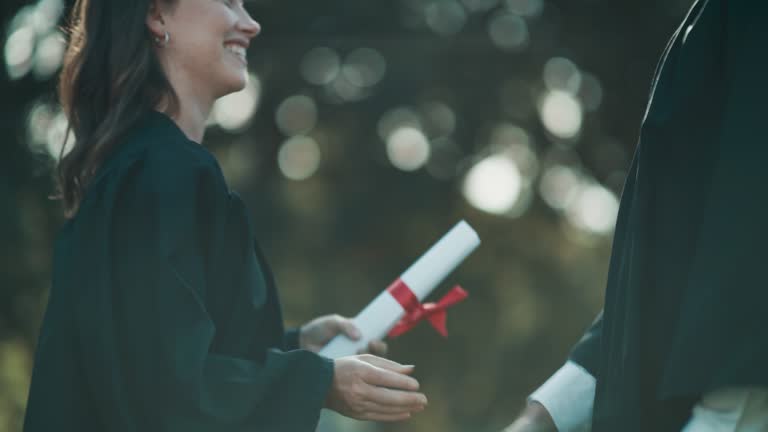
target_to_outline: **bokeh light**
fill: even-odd
[[[247,127],[250,123],[258,107],[261,96],[261,82],[256,75],[250,73],[248,81],[244,89],[240,91],[218,99],[214,105],[212,112],[212,117],[213,121],[224,129],[231,132],[237,132]]]
[[[424,122],[425,130],[429,132],[430,137],[440,137],[452,135],[456,127],[456,114],[452,108],[445,103],[438,101],[429,101],[420,106],[420,114],[419,118]]]
[[[44,37],[40,42],[35,53],[35,57],[33,69],[35,76],[39,79],[45,79],[52,76],[58,70],[62,63],[66,47],[63,35],[57,32],[53,32]]]
[[[33,28],[29,26],[25,26],[16,30],[10,35],[6,41],[4,53],[7,70],[11,79],[19,79],[28,73],[32,67],[32,58],[35,46],[35,33]]]
[[[58,161],[60,155],[65,155],[71,150],[76,138],[71,130],[67,134],[69,123],[63,111],[58,111],[50,122],[47,130],[46,143],[46,148],[50,156]]]
[[[619,204],[617,197],[609,190],[598,184],[594,183],[586,186],[579,191],[572,204],[568,206],[566,213],[567,220],[575,227],[589,233],[605,235],[611,233],[615,226]]]
[[[30,147],[35,151],[45,150],[47,153],[48,136],[48,132],[56,115],[56,110],[50,104],[41,102],[36,102],[30,110],[27,117],[27,133]]]
[[[518,145],[526,147],[530,147],[531,143],[531,137],[523,128],[515,124],[509,123],[503,123],[496,126],[493,130],[491,136],[491,144],[494,148],[499,149],[508,147],[512,145]]]
[[[397,168],[404,171],[414,171],[420,168],[426,164],[430,155],[430,147],[429,142],[423,132],[419,129],[412,127],[406,126],[395,129],[389,136],[387,140],[387,154],[392,164]]]
[[[602,103],[603,99],[603,90],[600,82],[596,76],[588,73],[583,73],[582,78],[581,85],[578,92],[578,96],[586,110],[592,112],[598,109]]]
[[[513,52],[520,51],[527,47],[529,42],[529,33],[526,21],[518,15],[506,12],[502,12],[493,16],[490,20],[488,26],[488,34],[494,45],[503,50]]]
[[[449,137],[444,137],[432,140],[430,154],[426,167],[427,172],[434,178],[442,180],[448,180],[453,178],[457,175],[458,167],[463,155],[455,141]]]
[[[561,57],[554,57],[547,61],[544,68],[543,78],[546,85],[549,90],[558,91],[562,91],[571,94],[576,94],[580,88],[582,83],[582,75],[577,66],[569,59]]]
[[[512,159],[504,155],[493,155],[482,160],[472,167],[467,174],[463,186],[463,193],[468,202],[476,208],[489,213],[501,215],[512,211],[521,195],[523,184],[522,177],[517,165]]]
[[[455,0],[436,0],[431,2],[426,6],[424,11],[427,25],[437,34],[443,36],[449,36],[454,35],[461,31],[467,20],[467,14],[463,6]]]
[[[302,75],[307,82],[317,85],[325,85],[331,83],[338,75],[341,68],[341,62],[339,54],[335,51],[327,47],[317,47],[306,53],[302,60],[301,67],[301,71]]]
[[[462,4],[464,5],[466,9],[472,12],[484,12],[490,10],[494,8],[499,4],[499,0],[462,0]]]
[[[583,118],[583,110],[579,101],[572,94],[559,90],[547,92],[543,98],[540,107],[540,114],[542,122],[548,131],[556,137],[563,139],[570,139],[576,137],[581,130]]]
[[[285,177],[289,179],[299,181],[307,179],[314,175],[319,168],[321,160],[321,152],[318,143],[312,138],[308,136],[295,136],[288,139],[280,148],[278,155],[278,165],[280,170]]]
[[[61,65],[65,47],[61,32],[56,29],[56,24],[64,9],[63,0],[39,0],[36,4],[25,6],[18,11],[8,27],[8,33],[4,47],[4,59],[9,78],[13,80],[21,79],[33,70],[35,77],[41,80],[46,79],[53,75]]]
[[[528,17],[536,17],[542,14],[544,7],[544,0],[503,0],[507,9],[516,14]]]
[[[345,74],[339,74],[332,82],[324,87],[328,100],[333,103],[340,104],[363,100],[371,94],[371,89],[357,85],[350,81]]]
[[[314,129],[318,118],[318,109],[316,103],[311,97],[304,95],[296,95],[287,98],[280,104],[276,112],[276,122],[280,130],[287,136],[302,134],[306,134]]]
[[[360,48],[351,52],[347,57],[342,68],[341,72],[350,84],[360,87],[369,87],[378,84],[383,78],[386,72],[387,65],[386,60],[382,54],[374,49],[366,48]]]
[[[539,185],[539,189],[542,199],[552,208],[559,211],[562,211],[572,204],[578,194],[582,184],[582,177],[576,170],[570,167],[562,165],[553,165],[546,169],[541,178]]]
[[[325,100],[335,104],[341,104],[363,100],[375,93],[375,87],[385,76],[387,69],[387,62],[382,53],[375,49],[362,47],[352,50],[342,62],[337,53],[327,48],[319,48],[312,51],[305,56],[302,67],[303,75],[307,81],[318,84],[323,84]]]
[[[45,36],[54,29],[59,18],[62,14],[64,10],[64,0],[39,0],[32,8],[31,21],[39,36]]]
[[[520,126],[508,123],[504,123],[495,127],[492,133],[490,145],[494,152],[503,153],[513,160],[521,174],[522,181],[527,187],[538,174],[539,166],[539,162],[537,154],[532,145],[532,139],[528,132]]]
[[[235,188],[248,183],[252,178],[257,170],[255,168],[258,158],[255,154],[257,150],[252,141],[246,137],[242,137],[233,140],[225,148],[221,149],[218,156],[222,162],[221,166],[227,182]]]
[[[406,127],[410,127],[418,129],[423,129],[421,117],[417,111],[409,107],[397,107],[386,112],[378,121],[377,130],[379,136],[382,140],[386,141],[392,133],[394,131],[399,128]]]

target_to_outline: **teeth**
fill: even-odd
[[[233,44],[229,44],[224,46],[229,51],[240,57],[240,58],[245,59],[246,55],[246,49],[243,47],[239,45]]]

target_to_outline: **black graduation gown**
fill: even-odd
[[[102,167],[92,183],[75,218],[67,222],[56,239],[52,287],[38,343],[24,428],[26,432],[48,431],[215,432],[238,431],[313,431],[333,377],[333,361],[297,348],[297,333],[284,333],[280,308],[270,271],[252,239],[247,213],[242,200],[228,189],[216,160],[205,148],[187,139],[169,118],[150,111]]]
[[[640,140],[623,192],[610,264],[604,311],[570,356],[598,378],[592,431],[679,431],[690,416],[693,404],[706,392],[729,386],[768,386],[768,291],[765,278],[765,246],[768,239],[768,205],[764,189],[768,181],[768,144],[765,133],[768,126],[768,2],[744,0],[698,0],[669,44],[656,73],[650,101],[641,130]]]

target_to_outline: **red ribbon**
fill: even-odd
[[[405,315],[400,321],[388,334],[389,337],[394,338],[414,328],[419,321],[427,319],[434,328],[444,337],[448,336],[447,328],[446,324],[447,320],[447,313],[446,309],[462,301],[468,297],[468,293],[457,285],[436,303],[427,303],[421,304],[418,299],[412,291],[401,279],[396,279],[387,289],[394,299],[402,306],[405,311]]]

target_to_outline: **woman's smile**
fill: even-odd
[[[243,64],[247,66],[247,60],[246,56],[247,42],[239,41],[229,41],[224,44],[225,49],[229,52],[236,56]]]
[[[245,48],[239,45],[235,44],[228,44],[223,46],[228,51],[237,57],[244,65],[248,66],[248,61],[245,56]]]

